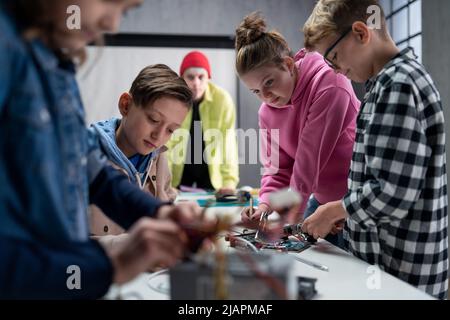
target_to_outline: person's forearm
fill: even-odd
[[[113,274],[112,266],[102,247],[94,241],[83,243],[67,243],[61,242],[51,247],[36,240],[27,242],[22,240],[0,237],[0,287],[0,299],[99,299],[105,295],[112,282]]]
[[[166,203],[161,202],[149,194],[142,191],[136,186],[129,182],[126,176],[111,167],[106,166],[99,174],[90,186],[90,198],[91,202],[99,207],[106,215],[125,229],[127,229],[142,217],[156,217],[159,208]]]

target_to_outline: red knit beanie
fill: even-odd
[[[209,78],[211,79],[211,70],[209,62],[206,56],[202,53],[198,51],[193,51],[189,53],[188,53],[184,58],[180,68],[180,76],[183,76],[184,73],[187,69],[192,68],[202,68],[206,70],[207,70]]]

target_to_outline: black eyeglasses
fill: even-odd
[[[334,44],[329,47],[325,52],[324,57],[325,62],[332,68],[336,70],[338,68],[334,63],[333,61],[327,58],[330,53],[352,30],[352,27],[349,27],[337,40]]]

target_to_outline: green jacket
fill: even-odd
[[[230,96],[226,91],[210,82],[205,93],[203,101],[199,104],[199,111],[202,124],[203,138],[205,142],[205,159],[208,164],[210,179],[213,186],[216,190],[222,188],[236,188],[239,181],[238,156],[235,125],[236,117],[236,112],[234,104]],[[190,130],[192,118],[192,109],[188,114],[183,123],[181,128],[175,131],[167,146],[169,150],[168,156],[169,164],[172,174],[172,185],[177,188],[181,182],[189,139]]]

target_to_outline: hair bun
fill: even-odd
[[[262,36],[266,34],[267,26],[265,21],[262,17],[259,12],[253,12],[244,18],[244,19],[236,30],[236,41],[235,43],[236,47],[236,51],[243,47],[251,44],[259,40]]]

